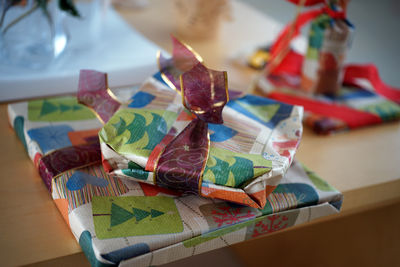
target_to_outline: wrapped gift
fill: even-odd
[[[193,122],[193,114],[185,111],[179,101],[177,92],[168,87],[159,73],[148,79],[139,91],[134,94],[128,108],[124,108],[107,89],[105,75],[90,71],[92,79],[84,79],[80,84],[80,101],[84,101],[90,108],[80,105],[74,97],[62,97],[28,101],[9,105],[9,119],[50,191],[55,202],[92,266],[127,265],[146,266],[163,264],[274,232],[318,218],[339,212],[343,196],[336,190],[300,163],[293,161],[294,154],[301,132],[301,109],[256,96],[241,96],[237,93],[224,109],[224,124],[208,124],[210,139],[216,152],[210,153],[211,162],[205,166],[204,187],[212,194],[214,188],[222,187],[226,191],[245,190],[231,186],[238,182],[236,175],[238,171],[251,179],[243,182],[248,185],[261,176],[266,185],[271,185],[268,197],[265,188],[258,200],[263,204],[258,207],[192,195],[183,195],[177,191],[153,185],[148,171],[139,164],[147,163],[158,145],[169,144],[166,139],[174,127],[178,131]],[[123,144],[133,138],[141,140],[140,145],[147,146],[152,142],[156,146],[149,152],[140,152],[131,154],[117,153],[109,147],[114,144]],[[127,135],[114,143],[109,140],[123,134],[122,127],[127,131],[137,131],[143,134]],[[141,115],[146,123],[139,122],[140,127],[129,127]],[[107,124],[103,126],[90,109],[95,110],[99,118]],[[160,136],[154,141],[154,132],[162,132]],[[224,199],[224,194],[215,194],[216,198]],[[251,161],[251,168],[242,168]],[[98,138],[98,132],[100,137],[102,158]],[[293,137],[294,142],[287,142],[289,137]],[[222,167],[216,167],[224,161]]]
[[[337,94],[340,89],[343,79],[343,70],[344,62],[347,50],[350,45],[352,34],[354,27],[345,17],[344,12],[347,2],[346,0],[332,0],[328,2],[329,9],[336,13],[330,15],[326,14],[322,14],[314,19],[311,23],[308,41],[308,45],[303,64],[301,89],[318,94],[328,94],[333,95]]]
[[[120,178],[108,175],[101,165],[95,163],[61,172],[50,180],[49,188],[56,205],[93,266],[116,265],[126,265],[145,266],[162,264],[201,253],[274,232],[324,216],[337,213],[341,207],[342,195],[315,174],[297,162],[293,162],[287,173],[274,190],[265,200],[264,208],[259,209],[214,199],[195,196],[182,196],[177,192],[145,183],[139,183],[129,178]],[[25,145],[30,156],[37,166],[41,159],[53,153],[89,144],[96,144],[97,134],[101,125],[88,108],[77,103],[74,97],[60,97],[19,103],[9,105],[9,116],[11,124]],[[161,81],[156,79],[160,75],[156,75],[142,86],[165,92]],[[144,101],[137,101],[139,97],[144,95],[142,90],[133,96],[131,106],[142,105]],[[76,155],[66,152],[66,158],[61,159],[66,163],[64,170]],[[135,166],[131,167],[130,171],[135,172]],[[166,105],[171,103],[160,101]],[[48,175],[44,181],[48,183]],[[218,134],[214,137],[223,138]]]
[[[152,184],[187,193],[226,200],[258,208],[264,207],[266,197],[274,190],[289,167],[301,138],[302,128],[302,108],[289,105],[253,95],[240,96],[236,93],[230,93],[236,98],[228,100],[227,73],[210,70],[196,60],[191,49],[175,40],[175,48],[181,53],[174,53],[173,61],[168,67],[162,67],[162,73],[174,88],[170,88],[158,75],[147,80],[137,94],[133,96],[133,101],[128,107],[119,109],[107,122],[99,133],[104,168],[111,174],[145,183]],[[106,90],[104,73],[92,71],[81,71],[80,86],[81,102],[87,102],[84,98],[88,91],[100,94]],[[183,54],[188,55],[192,59],[183,61],[176,59]],[[180,71],[178,64],[173,63],[178,62],[191,70]],[[175,73],[182,73],[179,85],[175,79]],[[160,66],[168,66],[167,60],[161,60]],[[109,96],[105,102],[114,100]]]
[[[182,196],[177,192],[145,183],[139,183],[129,178],[120,178],[108,175],[101,165],[97,164],[75,168],[62,172],[52,178],[49,187],[53,199],[90,262],[93,266],[114,265],[125,265],[146,266],[163,264],[277,231],[312,220],[319,217],[337,213],[341,206],[342,195],[313,173],[299,163],[294,162],[273,192],[267,197],[263,209],[259,209],[199,196]],[[98,130],[101,125],[87,108],[76,103],[75,98],[59,97],[19,103],[9,105],[9,115],[11,124],[26,146],[28,153],[37,164],[41,159],[58,151],[92,143],[96,139]],[[132,106],[142,102],[137,100],[142,91],[133,96]],[[72,154],[66,154],[71,158],[64,162],[68,163],[73,158]],[[150,85],[154,83],[160,85],[161,81],[150,81]]]
[[[258,92],[273,99],[294,105],[300,105],[304,107],[305,114],[304,118],[305,124],[311,127],[316,133],[327,134],[400,119],[400,90],[384,83],[380,78],[377,68],[372,64],[351,64],[343,65],[346,51],[351,37],[352,27],[346,16],[346,1],[307,1],[289,0],[295,3],[314,7],[298,14],[294,20],[283,29],[269,49],[270,56],[265,70],[261,76],[257,85]],[[291,41],[300,33],[301,28],[311,22],[308,49],[304,56],[290,48]]]
[[[126,194],[114,197],[106,196],[93,196],[91,203],[79,205],[69,213],[69,221],[71,229],[89,260],[93,266],[113,265],[118,264],[122,266],[150,266],[159,265],[212,250],[271,233],[321,217],[337,213],[340,208],[342,198],[341,194],[299,163],[294,162],[287,174],[271,195],[267,198],[265,207],[261,209],[195,196],[170,196],[172,192],[161,188],[127,179],[121,179],[129,189]],[[64,177],[65,187],[68,188],[68,178]]]

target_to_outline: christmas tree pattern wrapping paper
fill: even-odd
[[[259,208],[264,207],[266,197],[278,185],[280,180],[290,166],[301,137],[302,127],[301,123],[302,109],[254,95],[247,95],[228,102],[222,113],[225,124],[215,124],[209,123],[210,147],[208,159],[203,173],[200,191],[201,196],[223,199]],[[146,81],[127,108],[122,108],[116,112],[99,132],[100,142],[104,167],[109,172],[118,176],[150,184],[155,184],[154,169],[155,161],[160,157],[160,153],[165,146],[165,140],[169,141],[192,122],[194,116],[181,105],[182,97],[155,75]],[[189,147],[182,146],[184,150],[189,150]]]
[[[203,81],[194,79],[203,73],[215,82],[211,85],[222,88],[226,87],[226,73],[209,70],[195,60],[189,62],[194,73],[176,67],[176,60],[184,54],[183,65],[187,67],[187,57],[194,59],[194,53],[182,45],[171,61],[160,58],[161,72],[148,79],[132,97],[129,104],[122,104],[108,91],[106,74],[93,71],[83,71],[87,79],[80,80],[78,100],[87,106],[78,104],[76,97],[61,97],[29,101],[8,105],[9,120],[33,161],[57,206],[92,266],[151,266],[163,264],[291,227],[320,217],[338,213],[342,203],[342,194],[300,163],[293,160],[302,132],[302,108],[257,96],[245,95],[226,90],[222,93],[213,88],[212,109],[202,110],[210,101],[203,102],[183,86],[193,81],[196,89],[208,88]],[[154,185],[153,172],[146,169],[147,165],[156,165],[157,159],[164,157],[170,161],[192,149],[204,150],[204,137],[209,138],[209,154],[201,170],[201,196],[183,194],[178,191]],[[171,144],[178,143],[180,150],[172,158],[159,152]],[[177,74],[188,77],[181,79],[181,97],[178,92]],[[186,139],[191,131],[197,139]]]
[[[341,194],[299,163],[291,160],[292,164],[273,192],[266,198],[264,208],[260,209],[236,204],[215,199],[196,196],[183,196],[174,191],[130,179],[111,176],[104,170],[99,156],[90,159],[90,165],[70,168],[72,159],[78,160],[87,147],[90,153],[93,148],[100,154],[98,133],[102,125],[85,106],[78,104],[74,97],[59,97],[12,104],[8,106],[10,123],[25,146],[31,159],[39,169],[44,164],[50,164],[41,174],[57,206],[88,259],[93,266],[124,265],[146,266],[163,264],[277,231],[321,217],[339,212],[342,200]],[[149,95],[151,90],[167,90],[158,73],[147,81],[139,92],[132,97],[131,108],[140,109],[144,105],[155,110],[162,105],[170,106],[171,102],[163,101],[164,95],[157,94]],[[232,130],[219,130],[210,126],[213,142],[224,140],[233,135]],[[216,153],[215,160],[225,161],[233,176],[236,171],[234,167],[236,162]],[[131,163],[125,170],[126,173],[146,177],[146,173],[139,171],[137,165]],[[246,96],[239,109],[251,108],[253,99],[267,101],[262,98]],[[62,155],[61,160],[67,166],[61,166],[50,157],[54,153]],[[292,154],[285,152],[285,146],[277,146],[286,159]],[[221,174],[223,182],[229,181],[229,175]],[[236,133],[235,137],[241,140],[246,138]],[[268,122],[275,120],[270,118],[262,118]],[[253,147],[244,142],[243,147]],[[227,145],[217,149],[228,149]],[[251,125],[245,125],[249,130]]]
[[[103,166],[106,171],[113,175],[163,187],[182,192],[206,197],[222,199],[257,208],[263,208],[267,196],[274,190],[292,162],[302,135],[302,107],[289,105],[254,95],[246,95],[229,89],[227,72],[208,69],[202,59],[192,48],[172,37],[173,45],[172,57],[168,59],[159,54],[158,59],[160,72],[148,79],[134,96],[128,106],[121,105],[117,111],[108,108],[114,106],[115,102],[107,87],[107,74],[91,70],[81,70],[79,83],[78,96],[79,101],[94,109],[105,124],[99,133]]]

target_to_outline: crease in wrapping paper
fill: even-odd
[[[261,92],[274,99],[296,105],[303,105],[306,111],[304,119],[305,123],[317,133],[322,134],[327,134],[337,131],[356,128],[368,125],[381,123],[387,121],[400,119],[400,90],[385,84],[379,76],[377,68],[372,64],[348,64],[343,67],[343,84],[347,87],[339,87],[337,95],[321,95],[317,97],[304,93],[299,82],[301,76],[309,72],[310,67],[303,59],[315,54],[312,50],[311,45],[317,46],[315,39],[310,45],[306,57],[289,48],[290,42],[300,32],[300,28],[305,24],[323,14],[333,19],[339,19],[328,12],[326,8],[310,10],[300,14],[294,23],[285,27],[283,31],[279,34],[271,49],[272,54],[270,64],[274,65],[267,76],[262,76],[258,85]],[[349,25],[344,13],[339,18]],[[290,36],[289,32],[291,26],[295,29]],[[277,61],[279,55],[281,60]],[[298,4],[299,1],[292,1]],[[328,60],[323,63],[328,64]]]

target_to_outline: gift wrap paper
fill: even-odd
[[[285,117],[274,118],[277,111],[291,106],[278,104],[267,99],[253,96],[246,96],[227,105],[224,125],[210,126],[210,137],[214,145],[213,160],[208,167],[211,173],[204,182],[208,184],[205,189],[223,186],[236,190],[233,186],[240,182],[235,179],[235,163],[245,164],[250,161],[270,167],[267,172],[283,176],[283,168],[288,168],[286,175],[279,178],[279,183],[269,176],[265,181],[275,186],[273,192],[266,197],[264,207],[260,209],[215,199],[191,195],[184,196],[177,192],[152,185],[147,181],[149,174],[142,170],[143,165],[150,155],[138,153],[121,164],[119,170],[121,175],[117,176],[108,174],[101,163],[98,133],[103,126],[88,108],[77,103],[75,97],[59,97],[12,104],[8,107],[10,123],[25,146],[31,159],[39,169],[43,169],[41,174],[57,206],[92,266],[109,266],[113,265],[140,266],[160,265],[277,231],[321,217],[339,212],[343,196],[315,174],[293,159],[293,147],[297,146],[298,128],[292,125],[298,123],[298,117],[289,116],[295,112],[292,107]],[[117,112],[129,125],[133,118],[131,112],[144,116],[146,122],[141,140],[148,145],[152,139],[147,135],[154,130],[150,119],[162,117],[165,121],[162,132],[174,125],[185,124],[190,115],[176,109],[176,92],[166,91],[157,75],[148,81],[140,91],[134,95],[129,106],[132,110],[121,109]],[[82,154],[97,155],[92,150],[99,154],[87,161],[87,166],[68,168],[76,165]],[[213,169],[218,161],[224,163],[230,175]],[[109,121],[109,126],[123,122],[118,119]],[[229,149],[237,159],[232,160],[232,154],[220,153]],[[253,174],[265,170],[253,168]],[[144,106],[152,115],[144,114]],[[294,139],[293,143],[287,143],[288,138]],[[241,125],[237,124],[234,120],[241,120]],[[285,129],[283,137],[279,129]],[[280,161],[273,161],[274,157],[279,157]],[[177,121],[176,114],[183,119]],[[121,155],[114,153],[115,159]],[[110,155],[107,160],[112,163]],[[52,156],[57,155],[57,160]]]
[[[284,27],[268,50],[271,55],[265,71],[259,79],[257,86],[261,94],[273,99],[294,105],[304,106],[304,122],[318,134],[329,134],[337,132],[400,119],[400,89],[387,84],[381,79],[377,67],[372,64],[344,64],[345,56],[351,44],[354,27],[346,15],[346,6],[348,1],[311,1],[305,6],[316,6],[297,15],[295,20]],[[307,52],[303,55],[291,49],[290,45],[292,40],[301,33],[301,29],[310,23]],[[294,0],[290,1],[301,6],[301,1]]]
[[[266,197],[278,184],[290,165],[301,138],[302,128],[302,111],[301,107],[284,104],[262,97],[251,95],[248,95],[229,101],[223,112],[224,124],[215,124],[209,123],[209,131],[211,144],[208,159],[203,174],[200,192],[203,196],[233,201],[238,203],[260,208],[264,206]],[[193,115],[182,107],[182,96],[167,86],[163,81],[156,76],[147,80],[127,108],[121,108],[105,125],[99,133],[104,166],[111,174],[150,184],[156,184],[153,171],[153,167],[165,145],[164,141],[172,139],[192,121]]]

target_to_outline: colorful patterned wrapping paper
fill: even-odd
[[[53,199],[90,262],[92,266],[126,265],[144,266],[159,265],[284,229],[319,217],[337,213],[341,207],[342,195],[313,173],[297,162],[293,162],[287,173],[273,193],[269,195],[263,210],[213,199],[194,196],[179,196],[176,192],[127,179],[114,177],[107,174],[101,165],[96,164],[67,171],[51,178],[50,189]],[[36,164],[44,157],[49,155],[54,151],[62,151],[71,147],[96,143],[93,140],[102,124],[84,106],[78,105],[74,97],[62,97],[11,104],[8,109],[10,122],[27,149],[29,155]],[[139,92],[133,98],[132,107],[143,105],[143,94]],[[160,85],[158,81],[151,80],[150,84],[156,84]],[[151,88],[165,90],[161,87]],[[154,100],[152,104],[158,103]]]
[[[400,118],[400,105],[395,102],[390,100],[371,90],[362,88],[342,86],[337,95],[333,96],[325,95],[314,96],[305,94],[295,88],[286,85],[282,86],[280,82],[275,85],[273,80],[277,77],[269,77],[268,79],[262,78],[258,84],[258,88],[261,94],[264,94],[273,99],[287,103],[296,105],[300,105],[304,107],[304,115],[303,120],[305,124],[318,134],[331,134],[376,124],[399,120]]]
[[[343,66],[347,51],[350,45],[354,29],[354,27],[346,18],[335,19],[326,14],[322,14],[314,19],[311,24],[308,40],[308,48],[304,58],[302,74],[301,88],[309,92],[320,94],[329,94],[334,95],[339,91],[343,78]],[[338,1],[329,1],[330,5],[336,8],[341,8]]]
[[[284,229],[319,217],[337,213],[341,207],[342,195],[299,163],[295,162],[274,192],[267,199],[267,204],[263,210],[195,196],[171,196],[174,192],[130,180],[116,178],[111,186],[115,189],[123,187],[127,192],[121,195],[111,193],[103,194],[99,193],[100,182],[89,184],[80,189],[73,187],[74,174],[90,173],[98,176],[98,180],[107,180],[111,183],[110,177],[99,166],[78,170],[53,180],[53,197],[56,202],[69,201],[69,213],[64,210],[73,233],[93,266],[101,266],[111,264],[142,266],[159,265],[190,256]],[[84,195],[90,199],[80,199]]]
[[[287,170],[291,163],[300,140],[302,131],[302,108],[285,104],[254,95],[247,95],[230,101],[223,110],[224,124],[209,124],[211,145],[209,157],[205,168],[200,190],[201,196],[223,199],[258,208],[262,208],[269,193],[273,191]],[[99,133],[104,166],[107,171],[120,177],[124,177],[151,184],[155,184],[154,174],[151,168],[165,145],[165,140],[169,141],[192,121],[193,115],[182,107],[182,97],[164,83],[158,74],[146,81],[137,94],[133,96],[133,101],[128,108],[121,108],[105,125]]]
[[[384,83],[380,78],[377,68],[372,64],[353,64],[343,65],[345,54],[350,42],[353,27],[346,17],[346,7],[347,1],[335,1],[315,1],[305,2],[305,6],[316,5],[315,9],[309,9],[298,15],[295,20],[283,29],[270,48],[270,62],[267,63],[266,72],[260,77],[257,88],[261,94],[273,99],[294,105],[300,105],[304,107],[304,122],[318,134],[328,134],[370,125],[396,120],[400,119],[400,90]],[[290,41],[300,33],[300,29],[309,22],[311,22],[308,49],[304,56],[290,49]],[[290,0],[294,3],[301,4],[299,0]]]

